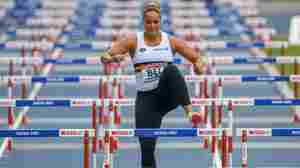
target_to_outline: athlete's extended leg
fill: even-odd
[[[147,93],[139,92],[137,96],[136,102],[135,109],[136,128],[160,128],[161,124],[162,117],[157,108],[157,95],[153,93]],[[143,168],[156,168],[155,156],[155,152],[156,138],[139,138],[140,145],[141,149],[142,165]]]

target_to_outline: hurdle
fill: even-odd
[[[228,131],[226,128],[220,129],[195,128],[161,128],[159,129],[109,129],[99,130],[104,132],[98,134],[105,134],[107,143],[104,150],[106,155],[103,162],[103,167],[107,167],[111,168],[113,167],[109,164],[111,159],[108,154],[113,152],[113,146],[112,137],[148,137],[146,138],[153,137],[192,137],[215,136],[222,136],[224,131]],[[83,161],[84,168],[89,168],[89,144],[89,137],[96,137],[96,129],[13,129],[15,130],[7,129],[0,129],[0,137],[11,138],[51,138],[49,137],[56,138],[68,138],[73,137],[83,138],[84,148],[83,146],[84,156],[84,163]]]
[[[240,129],[236,129],[236,136],[242,137],[241,138],[241,146],[242,162],[241,166],[244,168],[247,168],[248,166],[248,150],[247,145],[248,137],[284,137],[300,137],[300,128],[238,128]]]
[[[57,76],[0,76],[0,84],[6,84],[10,82],[14,84],[20,84],[25,82],[33,84],[34,83],[45,83],[43,84],[52,83],[76,83],[81,84],[85,83],[96,84],[101,80],[105,80],[107,82],[111,83],[117,80],[121,80],[128,83],[135,83],[135,75],[112,75],[108,76],[102,75],[59,75]],[[187,82],[202,82],[206,80],[216,81],[220,80],[221,82],[228,83],[240,83],[263,82],[285,82],[300,83],[300,75],[242,75],[185,75],[184,78]]]
[[[200,137],[209,135],[212,136],[221,136],[223,131],[228,131],[227,128],[218,129],[196,128],[160,128],[156,129],[104,129],[103,132],[109,132],[109,136],[120,137]],[[89,137],[94,137],[96,134],[94,129],[78,129],[70,128],[66,129],[62,128],[60,129],[0,129],[0,137],[24,138],[41,137],[84,137],[84,132],[88,132]]]
[[[212,136],[216,136],[224,138],[224,132],[228,131],[228,128],[209,129],[205,128],[161,128],[159,129],[104,129],[103,131],[108,133],[109,137],[173,137],[197,137]],[[65,129],[16,129],[12,130],[0,129],[0,137],[21,138],[43,138],[47,137],[60,138],[65,138],[76,137],[80,138],[84,137],[87,138],[94,137],[96,134],[94,129]],[[247,137],[274,137],[283,136],[300,137],[300,128],[236,128],[236,136],[241,138],[242,148],[241,146],[242,156],[242,167],[247,167]],[[223,141],[224,139],[222,139],[222,143],[227,143]],[[224,148],[227,146],[221,146]],[[108,149],[109,152],[112,149]]]
[[[194,80],[196,80],[195,78]],[[198,78],[197,80],[199,80]],[[38,102],[37,104],[39,104]],[[200,77],[200,79],[201,79],[201,78]],[[233,100],[232,99],[232,101],[233,101]],[[42,104],[42,103],[41,102],[41,104]],[[47,103],[46,102],[46,104],[47,104]]]
[[[14,129],[20,126],[18,125],[25,123],[22,121],[26,121],[26,113],[28,112],[29,108],[23,108],[20,112],[16,119],[16,121],[15,123],[11,122],[13,121],[13,116],[9,112],[8,119],[10,124],[13,130]],[[5,150],[10,148],[12,144],[12,142],[9,138],[5,138],[0,148],[0,157],[2,157]],[[41,88],[42,85],[40,84],[34,84],[33,87],[32,91],[28,96],[28,98],[32,98],[35,97]],[[59,49],[56,50],[55,49],[51,55],[53,56],[51,57],[56,59],[60,56],[61,50]],[[53,65],[48,64],[43,70],[42,73],[44,75],[48,74]],[[25,48],[21,47],[20,49],[25,50]],[[12,65],[10,68],[12,69]]]
[[[20,41],[16,42],[12,42],[0,43],[0,48],[1,50],[10,49],[14,49],[27,48],[31,49],[35,47],[38,47],[47,50],[51,50],[54,48],[59,48],[67,50],[79,50],[77,49],[86,50],[104,50],[108,48],[110,43],[111,42],[103,42],[97,41],[89,43],[74,43],[76,44],[68,43],[64,43],[42,42],[44,43],[38,42],[23,41]],[[199,43],[199,48],[202,49],[240,49],[261,48],[279,48],[283,46],[288,46],[288,42],[284,41],[262,42],[251,42],[253,43],[237,42],[213,41],[207,41],[200,44]]]
[[[246,57],[240,56],[236,57],[228,56],[203,56],[203,60],[204,59],[206,63],[211,64],[221,65],[236,64],[292,64],[300,62],[300,58],[297,56],[279,56],[271,58],[266,56],[258,57],[250,58],[252,57]],[[48,58],[42,59],[44,58],[24,57],[1,57],[0,60],[0,64],[8,64],[11,62],[14,64],[21,65],[25,63],[28,64],[46,64],[67,65],[102,65],[102,63],[99,57],[75,58],[77,59],[56,59]],[[176,59],[176,57],[173,63],[175,64],[182,65],[180,64],[187,65],[193,65],[191,64],[184,63],[181,59]]]
[[[85,107],[92,106],[94,101],[96,106],[98,106],[102,105],[101,102],[94,99],[82,99],[60,100],[6,100],[0,99],[0,107],[7,107],[11,106],[14,107]],[[300,100],[298,99],[249,99],[230,99],[226,98],[220,99],[215,98],[212,98],[208,99],[192,99],[192,104],[195,105],[213,105],[214,102],[217,105],[226,105],[230,104],[231,101],[233,106],[263,106],[270,105],[291,106],[298,105],[300,104]],[[131,99],[106,99],[103,101],[113,101],[119,105],[128,106],[128,105],[132,106],[135,100]]]

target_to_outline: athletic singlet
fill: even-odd
[[[137,46],[134,57],[133,58],[133,62],[135,66],[136,72],[137,90],[140,91],[149,91],[154,89],[157,88],[159,81],[161,72],[162,72],[167,63],[172,63],[173,61],[173,54],[171,46],[169,40],[168,36],[165,32],[161,32],[161,41],[159,45],[153,46],[149,46],[145,44],[144,39],[144,32],[138,32],[137,35]]]

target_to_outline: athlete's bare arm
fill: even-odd
[[[133,50],[135,50],[137,44],[136,36],[135,34],[129,34],[125,37],[123,37],[118,40],[114,42],[113,42],[111,47],[101,58],[103,62],[113,62],[122,60],[126,53],[130,52]]]
[[[112,56],[120,54],[125,54],[136,47],[136,35],[134,34],[129,34],[125,37],[119,38],[121,39],[113,43],[109,51],[108,51]]]
[[[202,74],[204,69],[204,64],[199,54],[192,48],[187,45],[185,41],[182,40],[175,37],[170,37],[170,41],[172,48],[174,52],[178,52],[180,54],[194,65],[194,69],[197,74]]]
[[[185,41],[182,40],[175,37],[170,37],[170,40],[172,48],[175,52],[177,52],[187,59],[189,61],[192,63],[195,63],[199,57],[199,54],[193,49],[187,45]]]

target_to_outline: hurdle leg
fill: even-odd
[[[11,129],[13,128],[14,118],[14,111],[13,107],[8,107],[7,116],[8,128]],[[7,84],[8,91],[7,93],[8,99],[12,99],[13,97],[13,89],[14,85],[12,81],[10,79]],[[10,152],[12,151],[12,145],[13,143],[12,138],[9,138],[8,141],[6,148],[7,151]],[[11,77],[14,74],[13,63],[11,60],[9,63],[9,72],[8,72]]]
[[[84,132],[83,143],[83,168],[89,168],[89,132],[87,130]]]
[[[247,149],[247,132],[246,130],[242,130],[241,143],[241,148],[242,164],[242,168],[248,168],[247,157],[248,157],[247,154],[248,156]]]
[[[233,137],[234,121],[233,106],[232,101],[229,101],[228,106],[228,123],[229,127],[228,140],[228,163],[229,167],[232,167],[232,160],[233,144]]]
[[[92,129],[94,130],[95,134],[93,137],[92,142],[92,154],[93,152],[92,156],[93,168],[97,168],[97,154],[96,156],[97,150],[97,113],[96,102],[93,102],[92,107],[92,115],[91,120],[92,118]]]

